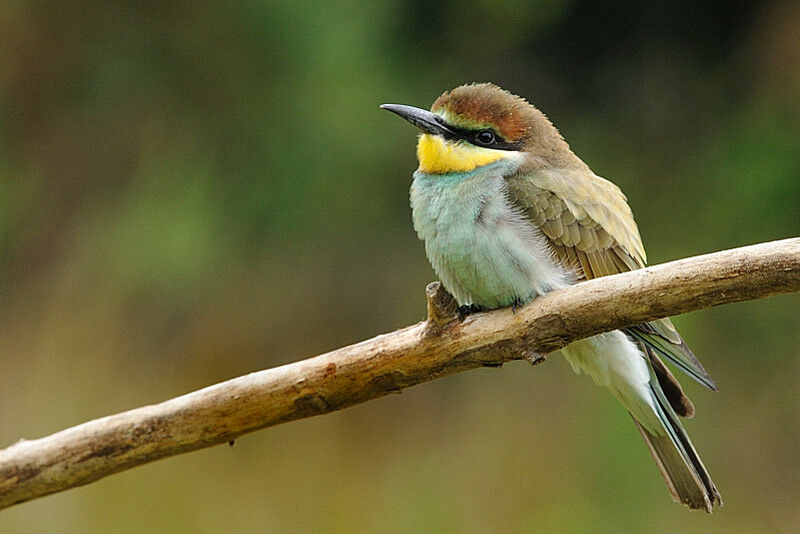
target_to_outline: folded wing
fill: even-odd
[[[585,170],[552,169],[528,174],[520,174],[509,178],[509,192],[512,202],[526,213],[527,217],[546,236],[557,259],[581,279],[590,279],[645,267],[646,256],[637,227],[625,196],[616,185]],[[626,333],[647,347],[651,359],[665,358],[691,377],[713,390],[718,389],[706,371],[675,329],[670,320],[665,318],[626,329]],[[694,411],[675,378],[667,371],[657,373],[666,394],[673,392],[670,402],[677,413],[690,416]],[[667,367],[653,363],[658,372]]]

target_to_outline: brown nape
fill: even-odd
[[[647,353],[663,392],[669,403],[677,415],[684,417],[693,417],[695,413],[695,409],[691,400],[685,395],[679,382],[656,354],[648,348]]]

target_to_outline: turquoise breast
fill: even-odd
[[[542,235],[509,200],[504,176],[515,172],[516,168],[503,160],[466,173],[435,174],[415,173],[411,191],[411,201],[414,226],[419,236],[425,243],[427,257],[446,288],[450,291],[461,305],[473,304],[489,309],[525,302],[536,296],[567,284],[567,275],[555,261]]]

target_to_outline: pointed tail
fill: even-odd
[[[647,429],[632,416],[650,451],[663,477],[674,500],[684,504],[693,509],[703,509],[711,514],[713,506],[722,505],[721,497],[694,447],[662,391],[656,376],[651,367],[651,380],[649,385],[656,414],[665,432],[656,434]]]
[[[694,412],[694,408],[673,376],[652,350],[632,340],[619,330],[574,342],[561,350],[575,371],[589,374],[597,384],[607,387],[628,410],[646,442],[674,500],[695,509],[701,509],[711,513],[713,506],[722,504],[720,495],[676,415],[673,405],[684,415],[691,416]],[[664,383],[666,390],[662,390],[660,380]]]

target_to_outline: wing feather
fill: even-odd
[[[624,194],[616,185],[585,170],[552,169],[528,174],[519,174],[509,178],[509,192],[512,199],[527,215],[530,221],[542,231],[559,261],[579,278],[588,279],[634,270],[645,266],[646,257],[637,226]],[[668,318],[643,324],[626,330],[630,335],[673,363],[692,378],[716,391],[716,385],[677,332]]]

